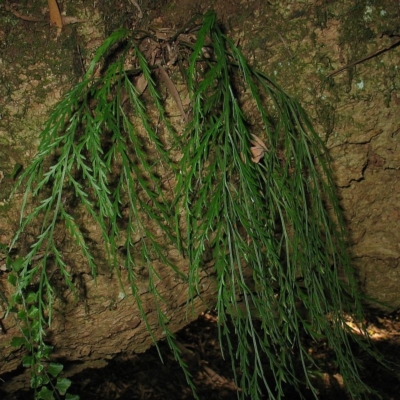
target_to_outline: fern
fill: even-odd
[[[355,336],[346,323],[348,314],[361,318],[361,306],[345,245],[345,232],[326,151],[302,107],[267,75],[249,66],[239,48],[221,30],[212,11],[191,21],[203,21],[192,43],[185,38],[192,34],[190,24],[170,38],[178,46],[166,81],[157,77],[158,64],[145,57],[143,39],[155,39],[149,34],[121,29],[113,33],[98,50],[84,77],[54,109],[41,135],[38,153],[20,177],[16,189],[24,183],[21,223],[11,247],[19,241],[23,233],[40,221],[41,227],[31,248],[14,266],[10,281],[16,286],[10,310],[26,309],[20,316],[24,337],[14,344],[25,344],[32,355],[25,364],[32,367],[33,385],[39,393],[50,380],[41,378],[46,353],[45,331],[50,328],[55,294],[49,276],[50,270],[58,270],[71,290],[76,290],[59,244],[55,239],[55,230],[64,227],[84,256],[94,277],[99,273],[93,246],[69,203],[72,197],[100,229],[109,266],[118,275],[121,261],[128,272],[128,280],[142,318],[155,341],[137,286],[138,259],[147,269],[149,291],[154,297],[159,323],[194,392],[192,380],[168,326],[169,320],[163,308],[163,300],[154,283],[160,279],[153,264],[155,257],[170,266],[171,272],[188,281],[190,300],[197,294],[201,268],[212,253],[218,291],[216,300],[221,342],[226,340],[238,384],[242,389],[240,397],[258,399],[265,389],[271,398],[282,398],[285,381],[299,389],[304,382],[318,396],[309,375],[315,363],[301,341],[304,333],[316,341],[323,338],[334,352],[337,364],[351,395],[356,398],[369,389],[360,378],[359,369],[351,345],[354,340],[370,352],[366,331],[361,327],[362,336]],[[185,84],[190,100],[189,119],[182,130],[183,115],[177,118],[167,112],[159,87]],[[164,246],[172,246],[189,259],[190,274],[186,277],[165,254]],[[134,83],[136,79],[146,80],[146,90],[141,94]],[[159,173],[172,178],[174,185],[168,188]],[[274,387],[265,377],[266,366],[274,378]],[[154,45],[167,49],[170,42],[158,40]],[[237,348],[231,340],[232,334],[236,336]],[[299,361],[304,374],[298,372]]]

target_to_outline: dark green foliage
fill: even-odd
[[[344,242],[344,231],[325,148],[300,105],[265,74],[250,67],[238,47],[222,33],[212,12],[204,16],[194,44],[178,39],[178,59],[190,99],[189,117],[182,134],[167,113],[151,63],[141,50],[142,39],[150,35],[120,29],[111,35],[98,50],[83,79],[56,107],[41,135],[38,154],[18,180],[26,186],[21,215],[21,226],[15,237],[12,247],[28,227],[40,220],[42,227],[28,253],[16,264],[10,279],[17,289],[10,307],[25,309],[20,316],[25,336],[14,344],[25,344],[32,354],[30,366],[41,365],[45,343],[45,329],[51,325],[51,313],[55,294],[48,273],[50,263],[57,268],[72,291],[74,286],[63,256],[53,234],[62,224],[75,240],[95,277],[98,267],[91,246],[64,198],[72,193],[101,231],[109,264],[117,275],[122,258],[135,300],[151,334],[137,286],[137,260],[147,268],[149,292],[153,294],[158,313],[158,320],[175,355],[187,374],[189,384],[193,387],[162,307],[163,301],[154,284],[159,278],[152,262],[155,255],[188,282],[191,296],[197,295],[200,269],[212,253],[218,289],[216,303],[220,326],[220,339],[227,342],[234,371],[241,370],[237,378],[242,395],[257,399],[265,387],[271,398],[281,398],[284,381],[299,387],[303,382],[313,389],[310,377],[315,364],[302,342],[302,336],[307,335],[317,341],[323,338],[336,355],[336,362],[350,393],[357,399],[367,388],[361,380],[351,346],[353,340],[368,349],[365,330],[357,337],[346,323],[348,314],[360,319],[360,306]],[[163,251],[165,245],[173,246],[189,259],[191,273],[185,277]],[[160,167],[177,185],[167,190],[159,175]],[[147,82],[146,94],[140,93],[132,81],[139,76]],[[276,385],[271,387],[265,377],[266,359]],[[30,212],[27,207],[30,195],[40,201]],[[230,334],[236,334],[238,346],[234,348]],[[122,256],[118,249],[122,237],[124,242]],[[154,227],[163,234],[161,238],[155,235]],[[180,32],[191,32],[190,24]],[[120,224],[121,218],[127,222],[124,229]],[[158,125],[163,126],[163,135],[159,134]],[[44,382],[35,382],[34,387],[39,388]],[[41,372],[32,368],[35,378]],[[100,74],[97,67],[104,60]],[[45,255],[37,260],[38,252]]]

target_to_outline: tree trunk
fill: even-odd
[[[105,366],[108,360],[120,353],[142,353],[154,343],[141,316],[136,303],[126,282],[126,273],[121,270],[121,277],[124,283],[123,289],[115,276],[99,275],[96,281],[89,275],[85,274],[80,275],[80,284],[84,296],[77,300],[70,291],[66,292],[64,302],[58,301],[51,330],[47,334],[48,342],[56,348],[51,358],[69,364],[64,375],[69,376],[88,368],[96,368]],[[215,281],[212,275],[213,264],[211,264],[201,272],[199,294],[188,304],[187,284],[180,278],[171,273],[171,269],[160,263],[154,263],[161,280],[156,283],[156,288],[166,302],[160,305],[169,319],[168,329],[172,332],[176,332],[192,321],[213,304],[215,297]],[[22,351],[8,346],[12,336],[21,336],[18,326],[11,316],[2,321],[5,334],[0,336],[0,375],[17,370],[21,363]],[[149,326],[156,340],[162,340],[165,336],[159,325],[157,309],[153,296],[148,293],[147,282],[144,278],[138,285],[140,296]],[[2,385],[3,390],[10,392],[29,387],[29,369],[22,373],[10,374]],[[180,264],[182,272],[187,272],[189,266],[183,259]],[[9,286],[3,278],[0,282],[2,288]]]
[[[330,149],[343,209],[348,224],[351,256],[365,294],[396,308],[400,307],[400,232],[398,228],[400,219],[399,197],[400,141],[398,122],[400,99],[397,59],[398,49],[392,48],[400,32],[392,32],[400,17],[393,1],[383,1],[380,7],[365,6],[353,7],[353,2],[324,2],[315,0],[306,5],[290,1],[279,2],[279,7],[267,2],[220,1],[194,1],[176,0],[169,9],[142,10],[162,24],[181,26],[198,7],[215,6],[222,21],[250,59],[254,59],[289,92],[301,100]],[[26,166],[36,151],[39,133],[52,107],[81,76],[93,52],[105,38],[98,24],[87,23],[64,27],[57,41],[55,30],[19,19],[3,8],[0,17],[0,38],[5,44],[2,54],[0,99],[0,244],[9,244],[18,226],[20,203],[8,198],[20,165]],[[77,299],[68,291],[63,292],[58,301],[52,327],[47,337],[55,349],[54,357],[74,362],[65,373],[71,375],[89,367],[101,367],[113,356],[122,352],[143,352],[153,343],[124,278],[125,295],[116,277],[103,272],[97,279],[97,285],[86,271],[76,271],[76,285],[81,287],[81,296]],[[170,319],[169,328],[174,333],[214,303],[216,289],[211,262],[202,272],[199,296],[187,307],[187,285],[172,273],[169,267],[156,263],[161,280],[155,284],[167,303],[161,305]],[[21,350],[9,347],[10,339],[21,334],[11,314],[1,321],[3,333],[0,337],[0,376],[4,378],[3,389],[12,391],[29,385],[28,372],[20,372]],[[105,30],[110,31],[124,23],[139,23],[137,11],[130,2],[103,1],[99,8],[71,1],[82,12],[107,23]],[[163,333],[158,325],[156,305],[148,293],[146,276],[139,285],[145,311],[156,340],[163,339]],[[7,282],[8,273],[4,269],[6,253],[0,252],[0,290],[8,300],[13,289]],[[27,13],[41,16],[41,5],[31,5]],[[177,263],[185,275],[189,267],[186,260],[180,258]],[[133,17],[133,22],[122,18],[129,11]],[[385,48],[389,49],[376,56],[372,55]],[[331,72],[344,68],[330,77]]]

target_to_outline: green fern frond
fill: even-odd
[[[19,241],[23,232],[40,222],[41,226],[34,241],[12,279],[16,286],[12,307],[20,303],[33,311],[21,320],[25,324],[26,342],[31,352],[35,387],[39,388],[37,368],[41,361],[46,329],[51,326],[54,291],[48,270],[56,268],[72,291],[74,287],[71,272],[67,270],[62,248],[53,234],[62,224],[84,256],[94,278],[98,272],[98,260],[78,213],[68,204],[72,199],[100,230],[108,265],[120,279],[119,268],[123,264],[141,316],[154,340],[137,284],[137,267],[147,267],[148,291],[153,295],[159,323],[193,390],[191,377],[176,345],[156,282],[161,279],[153,263],[156,258],[189,283],[189,302],[199,291],[200,272],[211,255],[215,263],[216,297],[221,342],[226,342],[242,398],[258,399],[265,389],[270,398],[282,398],[284,384],[289,383],[299,389],[303,382],[316,393],[308,372],[314,361],[302,343],[304,333],[316,341],[323,337],[336,355],[337,364],[351,394],[356,398],[368,388],[361,380],[351,345],[353,340],[368,350],[367,334],[358,338],[346,325],[346,313],[357,314],[361,307],[345,244],[345,231],[326,150],[301,106],[264,73],[250,67],[241,51],[219,28],[214,12],[203,16],[194,44],[178,42],[178,61],[187,74],[171,84],[185,83],[190,100],[189,119],[183,131],[168,114],[159,89],[163,84],[156,74],[159,67],[146,58],[138,33],[121,29],[112,34],[97,51],[84,77],[54,109],[40,137],[39,152],[18,180],[17,188],[24,184],[20,227],[10,247]],[[188,259],[190,269],[187,278],[165,253],[163,246],[171,246]],[[140,77],[147,82],[146,92],[140,93],[133,82]],[[34,300],[24,301],[35,283],[38,288]],[[160,171],[174,182],[168,189],[160,176]],[[273,385],[266,377],[266,368],[274,379]],[[339,279],[342,270],[347,281]],[[38,253],[45,254],[38,263]],[[299,375],[298,362],[304,371]]]

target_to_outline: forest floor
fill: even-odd
[[[195,398],[186,382],[184,375],[165,343],[160,343],[160,350],[165,362],[161,362],[155,347],[142,354],[131,356],[122,355],[112,360],[107,367],[99,370],[87,370],[73,377],[73,386],[70,392],[79,394],[81,398],[86,400],[139,399],[187,400]],[[213,313],[207,313],[178,333],[177,339],[185,359],[193,376],[200,400],[237,399],[237,388],[235,384],[230,359],[222,357],[218,339],[217,319]],[[400,369],[398,364],[400,359],[400,312],[386,315],[369,313],[366,320],[367,328],[373,342],[390,368],[385,370],[378,362],[363,354],[358,354],[362,364],[364,380],[385,400],[400,400]],[[330,353],[324,342],[315,344],[304,339],[321,369],[315,376],[314,383],[318,389],[320,399],[327,400],[348,399],[338,372],[330,362]],[[284,397],[291,400],[300,399],[298,394],[288,387]],[[305,385],[302,394],[306,399],[314,399],[310,390]],[[377,394],[371,394],[370,399],[378,399]]]
[[[127,355],[122,354],[109,361],[108,366],[101,369],[87,369],[71,378],[73,383],[69,393],[79,394],[81,400],[193,400],[194,396],[179,365],[174,359],[166,343],[159,342],[159,350],[163,357],[162,363],[155,346],[142,354]],[[218,339],[218,328],[216,315],[212,312],[208,312],[176,334],[176,338],[192,376],[200,400],[228,400],[237,398],[238,389],[235,383],[231,363],[228,356],[223,359]],[[369,395],[369,399],[400,400],[400,311],[390,314],[368,313],[365,322],[372,341],[389,367],[385,368],[377,361],[366,355],[354,350],[361,362],[363,380],[377,393]],[[331,360],[331,353],[323,341],[319,343],[312,342],[304,338],[305,342],[321,370],[315,373],[313,383],[318,390],[318,398],[322,400],[349,400],[340,375]],[[33,399],[33,393],[19,392],[5,396],[5,400],[20,400]],[[302,397],[289,386],[285,390],[285,398],[289,400],[297,400]],[[304,385],[301,394],[305,400],[315,399],[310,389]],[[269,398],[267,393],[260,398]]]

